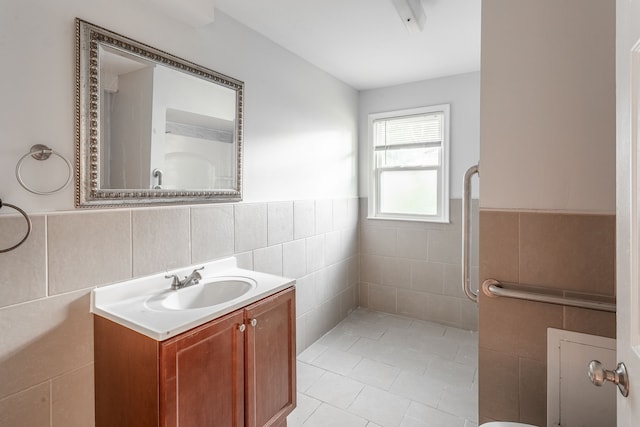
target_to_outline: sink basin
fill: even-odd
[[[205,308],[226,303],[241,297],[255,287],[257,284],[254,280],[244,277],[219,277],[210,279],[204,279],[198,284],[174,291],[170,290],[154,296],[150,298],[146,303],[148,307],[154,309],[185,310]]]

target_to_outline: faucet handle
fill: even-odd
[[[174,274],[170,275],[165,275],[165,278],[168,279],[173,279],[172,282],[171,287],[172,289],[176,289],[178,288],[180,284],[180,280],[178,276]]]
[[[192,279],[193,277],[194,284],[198,284],[202,277],[200,273],[198,273],[199,270],[203,270],[204,268],[204,266],[202,266],[202,267],[194,269],[192,273],[191,272]]]

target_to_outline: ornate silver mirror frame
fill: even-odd
[[[244,86],[243,82],[190,62],[149,46],[76,18],[76,179],[75,206],[83,208],[131,205],[224,202],[241,201],[242,167],[243,97]],[[142,61],[163,66],[229,89],[235,92],[235,117],[233,121],[233,140],[235,152],[231,167],[232,173],[232,184],[220,189],[168,189],[148,187],[131,189],[107,188],[101,185],[102,168],[106,167],[101,161],[102,148],[101,129],[101,84],[100,51],[105,48],[112,51],[123,52]]]

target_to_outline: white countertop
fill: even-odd
[[[91,294],[91,312],[129,328],[158,341],[162,341],[236,310],[296,284],[295,280],[288,278],[238,268],[235,257],[221,260],[203,263],[159,274],[137,278],[94,289]],[[201,272],[203,282],[209,279],[223,277],[233,279],[249,279],[255,281],[257,285],[239,298],[217,305],[201,308],[176,310],[151,308],[146,302],[150,299],[169,292],[180,292],[170,290],[171,280],[165,278],[165,274],[176,274],[183,278],[195,269],[205,266]]]

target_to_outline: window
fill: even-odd
[[[369,115],[369,128],[372,150],[371,189],[369,199],[369,218],[415,220],[422,221],[449,222],[449,104],[407,110]]]

